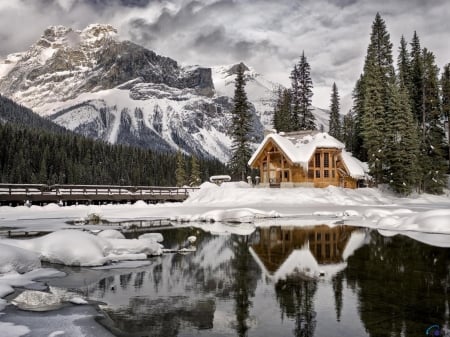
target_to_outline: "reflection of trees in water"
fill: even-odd
[[[335,309],[336,313],[336,319],[339,323],[340,321],[343,304],[343,283],[344,277],[343,272],[339,272],[339,273],[335,275],[332,279],[332,284],[334,296]]]
[[[316,313],[314,310],[314,297],[317,290],[317,281],[315,280],[303,279],[297,276],[294,277],[289,277],[284,280],[280,280],[276,283],[275,288],[276,296],[280,306],[282,317],[286,316],[291,319],[295,320],[295,328],[294,332],[295,336],[308,337],[313,337],[316,325]]]
[[[201,301],[184,296],[173,296],[173,297],[154,299],[146,297],[132,297],[128,306],[117,309],[113,309],[107,308],[104,310],[108,316],[114,323],[108,324],[110,329],[115,333],[121,336],[135,336],[168,337],[177,336],[182,328],[188,324],[200,330],[205,329],[211,329],[214,316],[215,306],[215,302],[212,298]]]
[[[115,334],[131,336],[175,336],[181,331],[191,328],[200,329],[211,329],[213,324],[216,298],[233,299],[235,303],[236,327],[239,336],[246,336],[248,331],[249,311],[251,307],[250,299],[254,294],[260,273],[259,268],[249,253],[247,239],[239,236],[215,236],[202,232],[200,236],[197,232],[197,252],[185,255],[177,254],[168,254],[155,259],[153,264],[140,271],[134,272],[127,272],[104,279],[90,290],[93,297],[103,301],[115,304],[103,309],[112,320],[107,325],[112,329],[118,329]],[[176,234],[164,234],[166,246],[172,248],[180,246],[192,232],[188,229],[175,230]],[[120,289],[120,293],[114,294],[113,287]]]
[[[450,250],[426,245],[399,235],[388,239],[372,232],[371,242],[357,251],[348,261],[348,267],[345,272],[346,277],[350,284],[355,284],[359,299],[359,310],[362,322],[371,336],[417,336],[424,335],[425,328],[433,323],[443,325],[448,319],[449,290],[450,286],[449,277],[449,271]]]
[[[233,243],[234,256],[231,261],[231,264],[233,272],[233,278],[232,295],[235,302],[235,307],[236,323],[235,328],[239,337],[246,336],[249,329],[248,323],[250,309],[252,305],[251,298],[255,296],[255,291],[259,277],[260,279],[260,270],[249,252],[248,241],[248,236],[234,236],[232,241]]]

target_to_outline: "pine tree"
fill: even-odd
[[[389,88],[390,92],[389,99],[388,113],[386,117],[386,123],[389,127],[385,135],[387,141],[389,145],[386,149],[385,160],[385,164],[387,168],[387,181],[394,191],[404,195],[410,194],[416,185],[418,176],[418,165],[419,143],[415,129],[415,122],[411,111],[409,98],[406,87],[400,84],[400,89],[396,84],[390,84]]]
[[[196,156],[192,155],[191,160],[191,172],[189,181],[189,185],[192,186],[199,186],[201,182],[201,180],[200,175],[201,177],[200,167],[198,162]]]
[[[290,93],[291,103],[290,111],[291,119],[291,130],[296,131],[300,129],[300,114],[301,116],[300,105],[301,98],[300,93],[300,85],[299,81],[300,79],[299,68],[294,64],[294,68],[291,72],[290,78],[291,80],[291,89]]]
[[[370,172],[374,179],[376,184],[383,182],[385,177],[385,167],[383,163],[385,158],[386,142],[384,135],[386,128],[385,119],[388,112],[389,98],[390,93],[389,86],[395,82],[395,75],[392,56],[392,43],[384,21],[377,12],[372,28],[371,36],[364,67],[364,98],[362,124],[363,145],[367,151],[368,161]]]
[[[446,168],[446,164],[444,156],[445,137],[441,120],[441,110],[439,90],[439,81],[438,76],[439,70],[435,63],[435,56],[425,48],[423,51],[423,86],[422,139],[421,147],[422,155],[421,161],[422,171],[422,190],[428,193],[439,194],[443,193],[443,188],[446,184],[445,176]]]
[[[175,174],[176,182],[176,186],[180,187],[186,185],[186,177],[185,162],[184,157],[180,149],[177,153],[176,158],[176,167]]]
[[[367,151],[364,147],[363,130],[364,103],[364,96],[365,90],[364,81],[364,77],[362,74],[357,81],[352,93],[353,101],[353,107],[352,107],[354,126],[354,131],[352,153],[360,160],[367,163]]]
[[[422,125],[424,111],[423,110],[423,62],[422,51],[419,38],[415,31],[413,37],[411,44],[411,57],[410,80],[410,85],[409,92],[411,100],[411,108],[416,121],[418,125]]]
[[[343,118],[342,133],[341,137],[347,151],[354,152],[356,140],[355,135],[355,128],[354,113],[350,110]]]
[[[276,92],[276,97],[277,97],[274,108],[273,118],[272,123],[275,130],[279,131],[281,126],[281,122],[282,96],[282,88],[283,87],[279,86]]]
[[[235,83],[234,104],[232,112],[232,144],[230,164],[231,171],[235,177],[239,177],[244,181],[249,170],[248,165],[248,161],[251,156],[250,141],[251,119],[247,97],[245,90],[244,65],[241,63],[238,67]]]
[[[303,52],[297,65],[297,71],[298,89],[298,93],[293,94],[293,96],[298,97],[299,111],[299,130],[316,130],[315,122],[315,118],[312,112],[312,101],[313,91],[312,93],[313,84],[310,73],[310,66],[304,53]]]
[[[400,86],[406,88],[409,96],[409,90],[411,86],[411,82],[410,78],[411,72],[411,64],[410,55],[407,48],[407,43],[403,35],[401,37],[400,43],[398,60],[397,64],[398,68],[398,74]]]
[[[442,105],[442,114],[446,117],[447,123],[447,130],[448,150],[449,166],[450,164],[450,63],[445,66],[444,67],[441,79]],[[450,171],[450,165],[449,167],[449,173]]]
[[[339,110],[340,109],[339,104],[339,97],[338,90],[336,84],[337,83],[333,83],[332,90],[330,108],[329,130],[329,134],[334,137],[340,140],[341,138],[341,130]]]

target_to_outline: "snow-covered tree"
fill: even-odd
[[[235,82],[234,103],[232,114],[232,129],[231,127],[232,144],[230,166],[233,175],[245,181],[246,176],[249,169],[247,163],[251,156],[250,140],[251,122],[251,118],[247,96],[245,91],[244,64],[240,64],[237,70],[237,74]]]
[[[441,79],[442,104],[442,112],[445,117],[446,117],[447,121],[448,144],[448,148],[449,154],[448,152],[449,160],[450,158],[450,63],[444,67]],[[450,160],[449,161],[449,166],[450,164]],[[449,168],[450,170],[450,165]]]
[[[176,185],[179,187],[186,185],[186,177],[185,162],[184,157],[180,149],[177,153],[176,160],[176,168],[175,172],[176,180]]]
[[[386,118],[387,129],[385,135],[388,145],[385,151],[385,162],[387,173],[386,181],[397,192],[404,195],[407,195],[412,192],[416,185],[418,176],[418,166],[419,144],[415,130],[415,122],[411,111],[409,98],[406,87],[402,85],[390,84],[389,88],[390,92],[389,97],[388,112]]]
[[[303,52],[297,65],[294,67],[296,83],[297,83],[296,88],[292,87],[292,96],[298,98],[299,114],[299,126],[294,130],[316,130],[315,122],[315,118],[312,112],[312,101],[313,91],[312,93],[313,84],[310,73],[311,71],[310,66],[304,53]],[[294,89],[298,90],[298,92],[294,92]]]
[[[189,181],[189,185],[192,186],[199,186],[201,182],[201,180],[200,175],[201,177],[200,167],[197,159],[196,156],[192,155],[191,160],[191,171]]]
[[[340,111],[339,100],[340,100],[336,83],[333,83],[332,90],[330,108],[329,130],[329,134],[334,137],[340,140],[341,138],[341,127],[339,109]]]

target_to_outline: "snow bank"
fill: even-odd
[[[20,273],[24,273],[32,270],[41,267],[40,256],[39,254],[21,248],[3,244],[0,241],[0,274],[7,273],[13,271]]]
[[[125,237],[122,233],[117,230],[111,229],[106,229],[108,230],[104,230],[97,234],[97,237],[105,238],[110,239],[125,239]]]
[[[440,209],[436,210],[432,210],[414,214],[408,214],[402,217],[396,216],[385,216],[378,221],[378,227],[381,229],[386,229],[400,231],[411,231],[435,233],[450,234],[450,209]]]
[[[296,205],[301,206],[310,205],[314,206],[321,205],[355,206],[374,205],[392,205],[396,203],[390,198],[377,189],[368,188],[353,190],[330,186],[326,188],[284,188],[280,189],[262,188],[252,188],[245,183],[241,183],[247,185],[247,188],[242,187],[236,188],[227,187],[227,184],[223,184],[219,187],[215,188],[201,188],[197,191],[190,194],[189,198],[183,203],[183,206],[193,206],[202,204],[213,205],[220,205],[224,207],[235,207],[239,204],[250,205],[270,205],[273,210],[274,205],[288,205],[292,206]]]
[[[280,216],[278,212],[273,211],[267,212],[255,209],[247,208],[235,208],[237,209],[215,210],[209,211],[201,214],[193,215],[188,215],[176,216],[170,220],[181,222],[216,222],[239,223],[253,223],[255,219],[260,218],[275,218]]]
[[[89,233],[76,230],[60,230],[39,238],[28,240],[3,240],[2,243],[7,245],[14,246],[29,250],[40,254],[42,260],[55,263],[73,266],[96,266],[111,262],[125,259],[128,260],[145,259],[147,255],[158,255],[162,254],[162,246],[153,240],[142,240],[112,239],[107,237],[103,238]],[[111,232],[107,232],[106,237],[111,235],[118,236]]]

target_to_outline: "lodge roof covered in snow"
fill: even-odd
[[[269,141],[273,141],[284,154],[291,163],[299,165],[306,171],[308,170],[308,164],[315,151],[320,148],[332,148],[341,150],[342,158],[349,172],[350,176],[356,179],[360,179],[365,177],[368,170],[366,163],[361,162],[350,153],[345,150],[345,145],[341,142],[327,133],[323,132],[308,130],[310,131],[300,131],[285,133],[284,132],[267,134],[262,142],[252,156],[248,163],[251,166]]]

